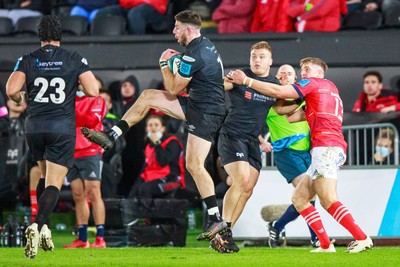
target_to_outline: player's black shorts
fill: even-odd
[[[98,155],[78,158],[76,158],[75,157],[73,166],[69,170],[67,174],[67,178],[68,182],[70,182],[74,180],[79,178],[83,180],[101,180],[101,173],[103,164],[102,162],[100,153],[96,154]]]
[[[219,130],[226,115],[207,114],[196,109],[188,99],[188,97],[178,97],[179,102],[185,115],[188,131],[189,133],[211,142],[214,140],[216,134]]]
[[[249,164],[257,170],[260,171],[262,166],[261,161],[261,154],[258,140],[253,140],[242,138],[237,137],[229,134],[220,132],[218,142],[218,153],[221,158],[223,165],[238,161],[244,161],[249,162]]]
[[[76,138],[72,135],[61,134],[57,133],[34,133],[30,134],[26,134],[26,138],[27,142],[32,154],[35,161],[46,160],[70,168],[73,164],[73,158],[75,146],[75,142]]]

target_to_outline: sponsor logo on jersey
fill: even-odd
[[[236,152],[236,156],[240,158],[243,158],[244,157],[244,153],[238,152]]]
[[[254,93],[253,96],[253,100],[264,102],[269,101],[267,100],[274,101],[277,99],[269,97],[258,93]]]
[[[215,49],[215,46],[209,47],[206,46],[206,49],[210,50],[212,53]]]
[[[252,93],[248,91],[245,91],[245,98],[254,100],[255,101],[267,102],[268,100],[270,101],[274,101],[277,99],[273,98],[257,93]]]
[[[43,68],[56,67],[64,65],[62,61],[54,61],[42,62],[38,59],[36,59],[36,63],[38,68]]]
[[[308,79],[303,79],[297,82],[297,84],[301,86],[302,87],[303,87],[309,84],[310,82],[310,80]]]
[[[184,60],[190,62],[195,62],[195,59],[189,56],[185,55],[181,58]]]
[[[252,99],[252,93],[248,91],[245,91],[245,98],[250,99]]]
[[[17,70],[22,59],[22,56],[21,59],[20,57],[16,63],[15,68],[14,66],[14,71],[16,71]]]
[[[189,75],[191,71],[192,65],[188,64],[185,62],[181,62],[180,67],[180,71],[182,74]]]
[[[86,58],[82,58],[81,62],[86,65],[88,65],[87,59]]]

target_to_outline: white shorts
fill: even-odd
[[[337,173],[339,169],[344,163],[346,160],[346,155],[341,147],[317,147],[312,149],[310,153],[311,155],[311,164],[307,171],[307,175],[311,177],[314,180],[318,178],[328,178],[337,179]]]

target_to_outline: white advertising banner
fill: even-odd
[[[338,186],[337,190],[340,201],[347,206],[357,222],[366,233],[371,236],[400,236],[400,178],[398,174],[398,169],[360,169],[356,170],[339,170]],[[262,219],[261,214],[261,210],[265,205],[284,204],[290,204],[293,190],[292,185],[286,183],[286,181],[277,170],[263,170],[253,193],[236,225],[233,230],[235,238],[242,239],[256,239],[268,237],[267,222]],[[331,238],[339,237],[346,238],[351,238],[351,235],[322,208],[317,199],[316,206],[321,215],[326,231]],[[296,220],[290,223],[286,227],[286,235],[289,237],[296,237],[307,238],[310,236],[308,228],[303,218],[300,215]]]

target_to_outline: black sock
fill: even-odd
[[[205,202],[208,211],[209,209],[215,208],[219,209],[217,203],[216,197],[217,196],[213,195],[202,200]],[[216,212],[216,213],[208,215],[210,220],[216,222],[218,222],[222,220],[221,216],[219,212]]]
[[[51,213],[57,205],[59,197],[59,190],[57,187],[53,186],[48,186],[44,190],[40,199],[38,202],[39,210],[38,208],[38,213],[36,218],[36,222],[38,225],[38,230],[40,231],[42,227],[48,220]]]
[[[40,178],[37,185],[36,190],[36,197],[39,204],[39,200],[42,194],[45,189],[45,178]]]
[[[107,131],[106,132],[112,141],[113,141],[117,140],[120,136],[113,130],[112,129],[113,127],[117,127],[121,130],[122,134],[120,135],[124,135],[129,129],[129,126],[127,122],[124,120],[120,120],[118,123],[109,130]]]
[[[216,197],[217,196],[214,195],[210,196],[202,200],[205,202],[207,210],[212,208],[214,207],[218,207]]]

